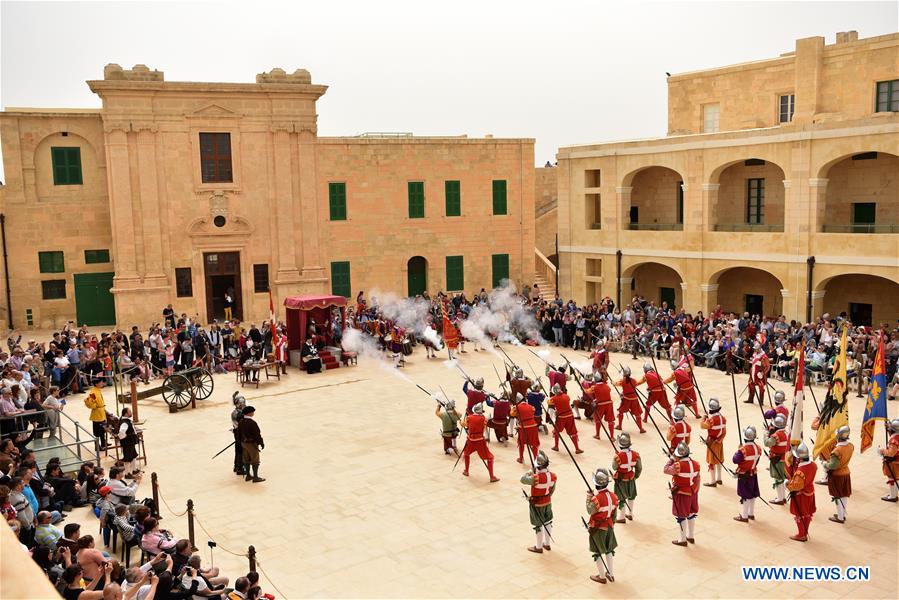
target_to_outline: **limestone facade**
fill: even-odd
[[[809,314],[847,312],[859,322],[894,321],[899,315],[899,58],[899,33],[860,40],[854,31],[837,35],[837,43],[826,45],[823,36],[797,40],[795,51],[766,60],[669,77],[669,133],[662,138],[560,148],[558,155],[558,210],[561,268],[560,289],[566,298],[592,302],[607,296],[626,302],[639,293],[658,303],[666,300],[693,312],[712,310],[719,303],[725,310],[751,310],[803,320]]]
[[[534,140],[454,137],[415,137],[410,134],[318,137],[316,103],[328,87],[314,84],[306,70],[287,73],[279,69],[258,75],[255,83],[166,82],[162,73],[137,64],[132,70],[108,64],[103,79],[87,83],[103,102],[101,110],[9,109],[0,114],[0,130],[7,181],[0,194],[0,209],[5,214],[13,324],[17,327],[56,327],[98,312],[90,309],[93,275],[111,278],[115,321],[123,326],[159,320],[165,304],[206,321],[221,314],[224,288],[235,287],[238,316],[257,321],[269,315],[268,287],[277,304],[287,295],[380,290],[407,295],[409,262],[414,256],[415,283],[433,293],[447,289],[447,256],[462,256],[462,288],[469,293],[491,287],[498,271],[518,282],[534,278]],[[64,153],[64,146],[79,149],[80,182],[67,181]],[[458,198],[458,216],[447,216],[447,195]],[[52,253],[63,251],[62,263],[55,266]],[[46,281],[56,286],[49,295],[63,298],[47,299]],[[460,281],[457,261],[451,283]],[[4,298],[2,320],[10,322]]]

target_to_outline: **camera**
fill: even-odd
[[[217,546],[217,543],[211,540],[209,541],[208,542],[208,546],[209,548],[213,548]]]

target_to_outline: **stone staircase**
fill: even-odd
[[[555,293],[555,289],[550,284],[543,276],[539,274],[535,274],[533,283],[536,283],[544,297],[548,299],[552,299]]]

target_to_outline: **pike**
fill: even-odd
[[[472,380],[462,368],[458,361],[454,361],[454,364],[458,370],[462,373],[467,382],[472,382]]]
[[[657,367],[655,357],[653,353],[651,353],[650,356],[654,369],[660,380],[663,384],[671,393],[676,395],[676,391],[668,384],[663,381],[660,373]]]
[[[516,363],[514,361],[505,351],[500,345],[497,345],[497,347],[513,366],[516,366]]]
[[[743,442],[742,432],[742,428],[740,424],[740,420],[738,402],[738,398],[736,392],[735,378],[733,372],[731,372],[732,386],[733,391],[738,430],[738,435],[740,446],[742,446]]]
[[[637,397],[638,401],[648,416],[658,434],[663,442],[664,453],[670,457],[669,442],[661,432],[652,415],[650,410],[647,408],[642,399],[642,395],[636,387],[634,388],[637,393]],[[617,390],[613,382],[613,387]],[[620,397],[622,395],[618,392]]]
[[[581,382],[584,378],[583,373],[578,369],[568,360],[571,371],[575,374],[577,383],[583,388]],[[614,450],[618,453],[618,448],[611,435],[605,428],[600,420],[599,424],[601,429],[605,432]],[[578,374],[581,378],[581,381],[577,381]],[[567,361],[563,354],[562,356]],[[620,391],[619,394],[620,397]]]
[[[495,365],[492,365],[499,381],[500,387],[502,389],[508,383],[504,380],[503,380],[499,374],[498,370]]]
[[[696,378],[693,367],[693,363],[688,356],[687,358],[686,358],[694,388],[695,388],[700,399],[700,401],[706,416],[709,414]],[[682,354],[683,356],[687,356],[687,351],[682,338],[681,337],[680,343]]]

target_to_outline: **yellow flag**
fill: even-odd
[[[842,332],[839,353],[834,365],[830,389],[821,409],[813,453],[813,458],[818,458],[824,451],[829,449],[835,439],[837,430],[841,427],[848,424],[849,417],[848,412],[846,371],[847,349],[847,335],[848,327],[844,324]]]

